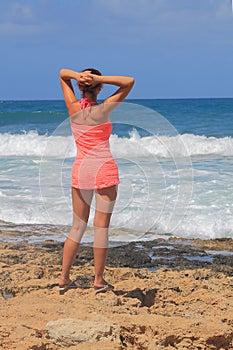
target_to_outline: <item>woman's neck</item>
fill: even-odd
[[[97,96],[87,92],[86,91],[83,95],[83,98],[86,98],[90,100],[91,101],[96,103],[97,101]]]

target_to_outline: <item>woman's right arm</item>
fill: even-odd
[[[92,79],[92,84],[105,84],[114,85],[119,87],[115,93],[104,100],[104,103],[114,103],[121,102],[124,100],[131,90],[134,84],[134,78],[125,76],[100,76],[92,74],[91,73]]]

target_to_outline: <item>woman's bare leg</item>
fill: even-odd
[[[108,252],[108,233],[111,216],[114,206],[117,195],[117,186],[112,186],[107,188],[101,189],[96,191],[96,207],[94,221],[95,238],[94,239],[94,255],[95,275],[94,286],[98,287],[104,285],[104,280],[103,276]]]
[[[72,188],[73,215],[73,221],[71,229],[69,234],[65,241],[63,254],[62,265],[62,271],[59,284],[62,285],[66,284],[70,282],[70,278],[69,276],[71,267],[78,252],[80,244],[81,239],[85,231],[87,224],[89,216],[90,211],[90,207],[93,194],[93,190],[83,190]]]

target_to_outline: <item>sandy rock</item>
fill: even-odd
[[[0,350],[58,350],[62,349],[73,350],[122,350],[126,348],[130,350],[229,350],[233,349],[233,322],[232,318],[233,302],[233,254],[227,257],[215,255],[212,263],[187,260],[185,256],[206,256],[204,250],[195,242],[187,246],[186,242],[178,241],[160,242],[145,242],[141,251],[135,244],[110,250],[109,260],[112,266],[107,265],[105,273],[106,280],[115,286],[114,291],[95,295],[93,288],[93,260],[91,248],[83,246],[70,275],[76,282],[79,288],[69,291],[60,297],[58,290],[58,281],[61,271],[62,244],[54,242],[46,242],[40,245],[15,244],[11,243],[0,246]],[[222,241],[204,242],[205,249],[226,250],[230,242]],[[145,254],[162,257],[148,262],[144,259]],[[174,261],[165,259],[171,255],[175,257]],[[129,257],[126,264],[124,248]],[[129,255],[131,249],[132,262]],[[141,257],[137,260],[139,253]]]
[[[96,341],[96,342],[101,341],[117,343],[121,342],[120,341],[120,337],[119,328],[107,322],[101,322],[85,321],[78,319],[59,319],[55,321],[51,321],[47,323],[46,328],[50,340],[57,345],[63,347],[68,347],[73,346],[80,343],[84,343]]]

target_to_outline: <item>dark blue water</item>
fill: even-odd
[[[145,106],[153,109],[157,111],[167,118],[173,125],[177,129],[180,134],[189,134],[211,136],[218,137],[233,136],[233,98],[231,99],[181,99],[159,100],[134,100],[137,102]]]
[[[167,100],[127,100],[127,102],[138,104],[147,107],[156,111],[163,115],[177,130],[179,134],[187,134],[211,136],[219,138],[229,136],[233,137],[233,99],[169,99]],[[0,133],[8,133],[17,134],[27,132],[31,130],[37,131],[38,135],[47,134],[51,134],[61,122],[68,117],[64,101],[2,101],[0,105]],[[117,130],[115,125],[114,133],[128,136],[129,129],[124,126],[124,130]]]

